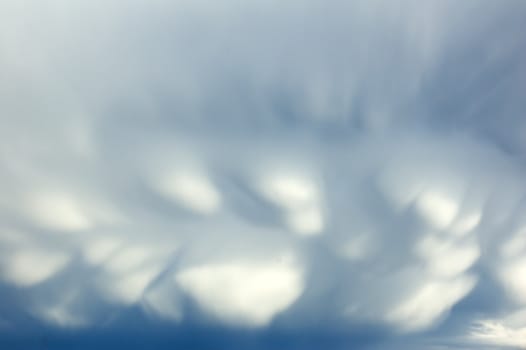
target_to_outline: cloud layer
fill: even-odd
[[[0,337],[31,333],[33,328],[110,332],[138,324],[197,330],[223,326],[226,330],[288,334],[314,329],[325,337],[355,337],[372,333],[375,346],[387,349],[384,339],[401,348],[522,347],[526,322],[521,310],[526,306],[526,117],[526,42],[523,38],[526,20],[526,5],[520,1],[330,1],[252,2],[164,1],[69,1],[53,0],[43,4],[36,1],[4,1],[0,6],[0,159]],[[133,323],[124,315],[136,310]]]

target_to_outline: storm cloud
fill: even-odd
[[[513,0],[497,1],[338,1],[165,1],[5,1],[0,6],[0,343],[33,347],[44,337],[48,348],[92,347],[105,341],[116,342],[122,332],[134,340],[159,347],[242,348],[492,349],[526,347],[526,2]]]

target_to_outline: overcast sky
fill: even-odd
[[[214,0],[4,0],[0,2],[0,347],[26,349],[160,348],[213,349],[405,349],[526,349],[526,2],[521,0],[348,0]]]

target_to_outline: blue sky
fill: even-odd
[[[129,348],[272,349],[518,349],[526,347],[526,2],[517,0],[491,1],[380,1],[206,1],[202,0],[18,1],[4,0],[0,5],[0,345],[7,348],[84,349],[124,346]]]

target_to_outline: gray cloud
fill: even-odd
[[[372,327],[395,343],[445,349],[466,346],[523,346],[524,321],[517,312],[525,306],[526,239],[524,167],[525,47],[521,37],[526,9],[521,1],[432,1],[279,2],[129,1],[126,6],[116,1],[71,2],[55,0],[43,4],[33,1],[6,1],[0,5],[0,130],[0,275],[1,279],[0,330],[23,333],[26,323],[69,329],[118,328],[128,324],[121,315],[138,308],[145,322],[167,321],[174,327],[217,325],[237,329],[257,329],[343,331]]]

